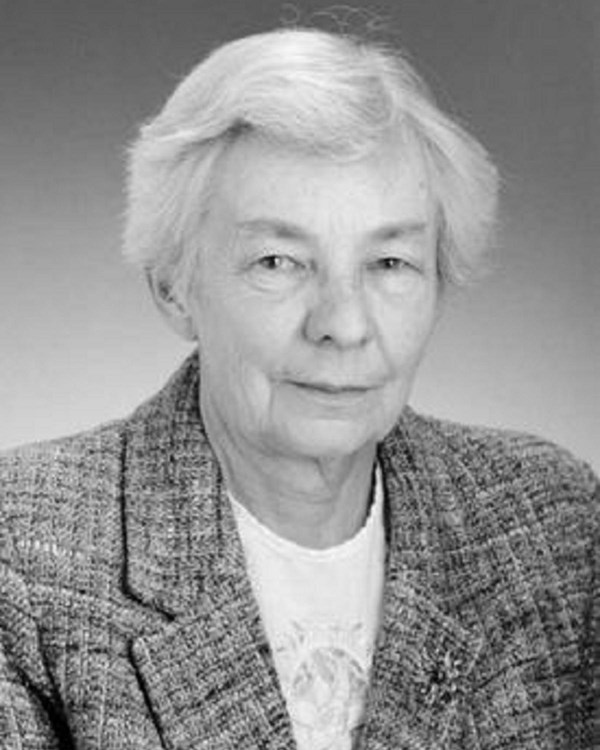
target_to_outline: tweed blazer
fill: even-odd
[[[51,748],[157,750],[289,750],[294,747],[290,722],[244,564],[244,556],[219,468],[202,426],[199,410],[197,357],[191,357],[160,393],[128,418],[73,437],[11,451],[0,458],[0,747],[4,750]],[[387,556],[382,623],[374,658],[360,747],[372,750],[542,750],[600,748],[598,650],[598,484],[591,471],[558,448],[528,436],[466,427],[422,417],[407,409],[379,450],[385,489]]]

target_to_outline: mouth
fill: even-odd
[[[331,410],[335,413],[351,409],[353,413],[356,408],[365,408],[371,401],[370,397],[374,389],[370,386],[351,384],[345,384],[316,381],[290,381],[291,385],[310,409],[312,405],[318,405],[319,409]]]
[[[324,382],[296,382],[292,381],[293,385],[301,389],[311,392],[321,393],[327,395],[334,396],[338,395],[343,396],[357,396],[362,395],[372,389],[368,386],[348,384],[336,384]]]

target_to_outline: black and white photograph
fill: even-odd
[[[0,0],[0,749],[12,750],[592,750],[600,745],[600,5],[596,0],[402,0],[356,3],[213,0]]]

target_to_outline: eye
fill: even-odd
[[[399,255],[384,255],[376,256],[367,263],[366,269],[373,288],[390,295],[404,294],[423,277],[423,269],[418,260],[414,260],[406,254]]]
[[[396,272],[406,270],[414,267],[408,261],[402,258],[394,256],[386,256],[384,257],[378,258],[369,264],[371,270],[387,272]]]
[[[247,279],[254,287],[267,291],[285,291],[293,289],[305,279],[308,268],[306,263],[301,259],[287,253],[267,253],[256,255],[246,268]]]
[[[262,269],[268,271],[279,271],[290,272],[298,269],[302,265],[289,256],[277,254],[269,254],[263,256],[256,261],[256,265]]]

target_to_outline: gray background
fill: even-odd
[[[123,204],[123,155],[139,121],[157,111],[180,77],[216,42],[277,25],[289,12],[279,1],[237,2],[230,0],[102,0],[3,0],[0,13],[0,447],[68,433],[126,413],[157,389],[189,349],[164,327],[135,271],[124,266],[119,257]],[[452,299],[423,368],[411,403],[424,411],[464,421],[521,428],[548,436],[600,467],[600,363],[599,140],[600,4],[599,0],[390,0],[365,6],[387,18],[397,40],[407,48],[444,106],[460,116],[493,153],[504,177],[502,222],[492,277]],[[296,1],[303,18],[328,3]]]

